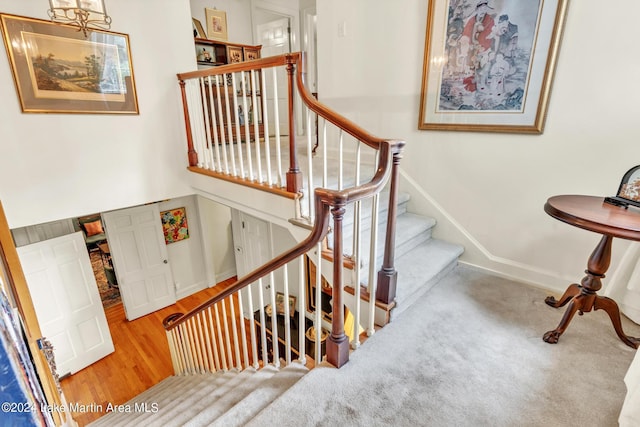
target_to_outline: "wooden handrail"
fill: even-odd
[[[390,174],[392,166],[391,144],[382,144],[379,165],[372,179],[367,183],[339,191],[317,187],[314,191],[314,201],[317,214],[315,218],[313,229],[308,237],[290,250],[275,258],[241,278],[234,284],[219,294],[204,302],[195,308],[180,316],[173,314],[164,319],[163,323],[167,331],[172,329],[193,317],[199,312],[221,301],[252,283],[274,271],[312,249],[327,235],[329,227],[329,215],[331,207],[337,205],[345,205],[375,194],[381,190]]]
[[[270,67],[283,66],[287,65],[287,59],[289,54],[273,56],[242,62],[217,66],[206,69],[177,74],[178,79],[179,81],[210,76],[230,73],[242,71],[248,71]]]
[[[341,115],[335,112],[317,100],[307,89],[305,79],[306,73],[303,66],[299,66],[297,74],[297,83],[300,95],[302,99],[309,109],[362,142],[368,146],[375,149],[379,149],[381,143],[388,142],[392,144],[394,153],[402,151],[405,144],[403,140],[386,139],[374,136],[353,122]],[[303,52],[297,52],[286,55],[294,57],[296,62],[300,64],[305,64]]]
[[[177,74],[183,88],[184,79],[191,79],[242,71],[248,71],[277,66],[286,66],[289,92],[289,133],[292,140],[290,169],[287,173],[287,191],[299,191],[301,185],[295,150],[293,110],[294,77],[296,86],[302,102],[313,112],[371,148],[379,151],[379,159],[377,168],[371,180],[364,184],[340,190],[321,188],[313,189],[313,201],[315,208],[315,215],[313,227],[308,237],[293,248],[254,270],[217,295],[184,314],[176,313],[166,318],[163,323],[166,330],[170,331],[194,318],[195,316],[313,249],[328,235],[330,222],[329,215],[333,214],[334,260],[342,259],[342,223],[345,207],[349,204],[379,193],[389,179],[398,180],[398,164],[405,142],[400,140],[387,139],[376,137],[346,118],[319,102],[305,86],[304,54],[298,52],[288,54],[221,66],[210,69]],[[332,330],[327,342],[327,360],[339,368],[348,360],[348,341],[344,333],[344,321],[343,304],[340,297],[342,290],[342,263],[336,262],[334,266],[334,296]],[[385,246],[384,269],[385,279],[393,290],[392,294],[388,292],[387,300],[395,298],[395,270],[393,266],[393,246],[395,227],[395,216],[390,214],[387,226],[388,237]],[[397,201],[397,183],[392,182],[390,204]]]

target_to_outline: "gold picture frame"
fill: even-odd
[[[226,12],[215,9],[205,8],[205,14],[207,22],[207,35],[209,39],[216,40],[227,41],[228,39],[227,21]]]
[[[285,295],[280,292],[276,292],[276,313],[280,315],[285,315]],[[294,295],[289,295],[289,316],[292,317],[296,314],[296,303],[297,299]]]
[[[418,128],[422,130],[505,132],[538,134],[543,132],[557,58],[569,0],[526,1],[508,0],[483,0],[471,2],[452,0],[429,0],[428,7],[420,107]]]
[[[24,113],[85,113],[108,114],[139,114],[138,105],[128,35],[100,30],[88,30],[87,37],[74,26],[37,19],[0,13],[0,23],[5,45],[21,107]]]
[[[207,34],[204,29],[200,20],[196,19],[197,18],[192,18],[192,23],[194,35],[194,38],[200,38],[205,39],[207,38]]]

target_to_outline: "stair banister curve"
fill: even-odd
[[[334,214],[334,259],[340,259],[342,249],[340,229],[341,213],[346,205],[373,195],[381,190],[391,174],[392,169],[394,144],[388,140],[380,143],[380,159],[378,167],[371,181],[361,185],[339,191],[330,189],[316,188],[314,194],[316,213],[313,228],[308,237],[290,250],[278,256],[240,279],[234,284],[217,295],[184,314],[178,313],[172,314],[164,319],[163,324],[168,334],[174,331],[180,331],[185,324],[187,332],[182,334],[191,337],[190,329],[196,327],[189,323],[201,313],[260,279],[265,277],[279,268],[312,250],[329,232],[329,213]],[[342,268],[336,268],[333,273],[338,277],[338,281],[334,281],[334,295],[332,331],[327,343],[327,361],[337,367],[344,365],[348,360],[348,343],[344,329],[344,307],[341,300],[342,284],[339,280]],[[178,356],[180,349],[176,347],[174,338],[168,338],[173,360],[186,359],[185,365],[197,365],[202,357],[196,347],[191,343],[181,343],[184,355]]]
[[[213,95],[227,102],[237,102],[246,94],[236,91],[236,74],[243,76],[246,71],[255,80],[254,71],[259,70],[265,79],[269,67],[286,66],[288,96],[290,165],[286,175],[286,193],[301,191],[301,179],[296,152],[294,125],[294,93],[297,88],[299,98],[310,111],[367,146],[377,151],[378,158],[374,174],[367,183],[343,189],[314,188],[311,201],[315,214],[310,217],[313,224],[310,234],[302,242],[246,275],[217,295],[184,314],[176,312],[163,320],[176,373],[215,371],[252,366],[258,369],[260,353],[264,364],[269,363],[264,338],[257,344],[256,327],[271,321],[278,335],[275,310],[265,314],[262,280],[273,279],[273,273],[291,263],[299,259],[301,276],[304,255],[320,247],[319,243],[330,233],[330,213],[333,217],[333,260],[343,260],[343,238],[342,223],[346,206],[378,194],[389,180],[397,181],[399,161],[405,142],[376,137],[321,103],[307,89],[305,83],[304,54],[298,52],[202,70],[178,74],[183,101],[187,139],[189,170],[229,180],[215,169],[207,170],[209,164],[216,164],[209,158],[199,158],[199,153],[208,156],[218,147],[218,135],[211,131],[210,123],[214,123],[216,114],[213,103]],[[326,346],[327,361],[337,367],[344,365],[349,359],[349,341],[345,335],[344,324],[345,306],[342,298],[344,286],[342,262],[333,262],[333,296],[331,329]],[[393,264],[393,248],[395,236],[395,204],[397,200],[397,183],[392,181],[383,264],[378,276],[379,286],[375,295],[383,294],[382,301],[392,301],[395,295],[395,270]],[[234,143],[241,155],[240,138],[244,136],[248,151],[251,143],[259,144],[257,126],[254,134],[229,134],[229,140],[225,142],[224,127],[220,131],[221,145],[226,144],[232,151]],[[231,322],[233,330],[228,331],[227,312],[233,313],[237,303],[239,312],[249,317],[250,330],[246,334],[244,316],[240,317],[241,332],[236,330],[235,316]],[[298,324],[305,325],[305,295],[298,295]],[[299,354],[301,362],[305,363],[304,328],[299,329]],[[250,176],[239,177],[238,183],[255,187],[262,185]],[[254,312],[252,290],[253,283],[258,283],[257,290],[260,307]],[[244,361],[240,360],[238,341],[241,342]],[[249,304],[248,311],[242,310],[243,299]],[[266,134],[264,143],[268,148],[269,138]],[[317,316],[313,326],[320,328]],[[274,358],[278,358],[278,349],[274,348]],[[231,93],[224,87],[233,84]],[[286,331],[291,322],[287,315]],[[271,292],[271,305],[276,306]],[[287,353],[291,350],[287,337]],[[235,111],[236,125],[240,118]],[[203,123],[203,117],[212,119]],[[250,344],[246,336],[251,333]],[[289,352],[284,358],[290,361]],[[272,190],[274,184],[266,183]],[[220,322],[220,311],[224,319]],[[233,335],[233,345],[229,336]]]
[[[372,135],[362,128],[349,120],[338,114],[319,102],[306,88],[305,79],[306,74],[304,68],[304,52],[289,54],[297,57],[300,64],[297,74],[297,83],[301,99],[308,108],[351,135],[371,148],[378,149],[384,142],[391,143],[393,160],[391,176],[391,185],[388,206],[388,219],[386,227],[386,233],[382,267],[378,273],[378,282],[376,288],[376,300],[389,304],[396,298],[397,272],[394,265],[394,256],[396,225],[396,218],[398,194],[399,164],[405,144],[404,140],[386,140]],[[333,258],[334,260],[342,258]]]

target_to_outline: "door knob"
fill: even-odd
[[[163,260],[164,265],[165,264],[168,264],[168,260],[164,259],[166,260]]]

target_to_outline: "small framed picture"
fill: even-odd
[[[227,23],[226,12],[215,9],[206,8],[205,12],[207,23],[207,30],[208,38],[211,39],[226,41],[228,38]]]
[[[243,61],[243,52],[242,47],[233,46],[229,46],[227,47],[228,53],[227,51],[228,61],[230,63],[239,63]]]
[[[280,315],[285,315],[285,296],[283,293],[277,292],[276,297],[276,313]],[[292,318],[294,316],[296,303],[296,297],[289,294],[289,314]]]
[[[186,214],[186,207],[181,207],[179,208],[173,209],[160,212],[162,225],[166,244],[174,243],[189,238],[189,233]]]
[[[201,38],[205,39],[207,38],[207,34],[204,29],[201,22],[198,19],[192,18],[193,29],[194,37],[197,38]]]
[[[216,58],[215,51],[212,46],[196,44],[196,51],[197,61],[199,62],[212,64],[216,62]]]

